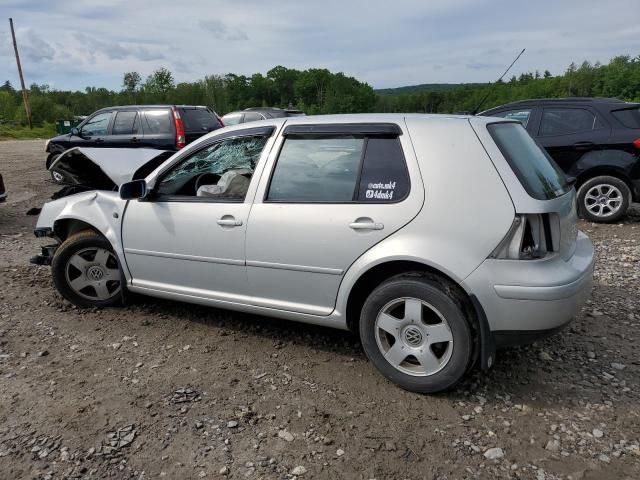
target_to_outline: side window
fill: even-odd
[[[602,128],[602,125],[591,111],[577,108],[545,108],[543,112],[539,135],[543,136],[562,135],[595,130],[593,129]]]
[[[138,113],[134,111],[121,111],[116,113],[112,129],[112,135],[120,135],[135,134],[139,133],[138,130],[139,121],[138,120]]]
[[[409,178],[400,144],[397,138],[368,137],[356,135],[342,135],[333,137],[321,136],[291,136],[286,139],[279,155],[271,181],[266,201],[289,202],[326,202],[339,203],[362,202],[396,202],[405,197],[409,188]]]
[[[194,153],[175,166],[164,175],[159,184],[157,192],[160,195],[199,197],[204,199],[226,201],[241,201],[245,198],[253,172],[268,138],[263,136],[247,136],[223,140],[208,146]]]
[[[395,202],[400,201],[406,197],[409,191],[409,176],[401,146],[398,138],[378,138],[374,137],[368,139],[361,173],[357,200],[361,202]]]
[[[530,109],[515,109],[501,112],[493,114],[490,116],[503,118],[511,120],[518,120],[526,129],[532,110]]]
[[[150,109],[144,111],[144,128],[145,134],[164,134],[172,132],[171,119],[171,111],[168,109]]]
[[[108,127],[112,112],[105,112],[96,115],[88,120],[89,121],[82,126],[82,134],[86,136],[93,136],[106,135]]]

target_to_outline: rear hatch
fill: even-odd
[[[572,256],[575,250],[577,236],[577,218],[575,189],[560,168],[546,152],[526,131],[519,122],[492,121],[470,121],[502,178],[512,198],[517,214],[511,231],[493,255],[497,258],[543,258],[548,255],[559,254],[567,261]]]
[[[206,134],[223,126],[215,112],[203,107],[188,107],[182,106],[177,108],[183,122],[186,140],[187,144]]]

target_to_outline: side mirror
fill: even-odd
[[[147,187],[145,179],[141,179],[123,183],[119,188],[119,192],[120,198],[124,200],[128,200],[141,199],[146,197],[147,193]]]
[[[70,131],[70,133],[72,136],[76,136],[80,137],[81,135],[80,131],[77,127],[73,127]]]

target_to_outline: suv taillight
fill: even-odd
[[[522,214],[516,216],[510,229],[506,236],[491,254],[488,258],[500,259],[523,260],[530,260],[544,257],[548,253],[554,251],[553,241],[551,227],[550,214]]]
[[[225,125],[221,117],[216,113],[215,114],[216,118],[218,121],[220,125],[220,127],[225,127]]]
[[[186,144],[186,140],[184,127],[183,122],[177,109],[173,108],[173,112],[175,124],[176,138],[176,148],[179,149],[183,148]]]
[[[633,141],[633,145],[637,148],[640,149],[640,138],[638,138]]]

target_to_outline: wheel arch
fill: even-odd
[[[81,231],[88,230],[93,231],[105,239],[106,237],[97,227],[83,220],[76,218],[61,218],[63,219],[56,220],[53,225],[53,233],[62,243],[71,236]]]
[[[631,179],[624,169],[613,165],[600,165],[598,166],[592,167],[578,174],[576,178],[576,191],[580,189],[580,187],[590,179],[600,176],[611,176],[617,178],[625,183],[633,194],[634,189]]]
[[[435,279],[455,296],[459,301],[469,321],[472,332],[474,350],[472,354],[470,367],[476,363],[482,351],[481,367],[488,368],[494,359],[489,358],[493,353],[493,339],[487,339],[490,333],[487,321],[481,306],[476,298],[462,287],[459,282],[443,271],[431,265],[414,260],[389,260],[373,266],[361,274],[350,289],[346,304],[345,318],[348,329],[358,336],[359,332],[360,313],[366,299],[376,287],[388,279],[403,274],[413,275]],[[490,346],[488,350],[482,346]]]

